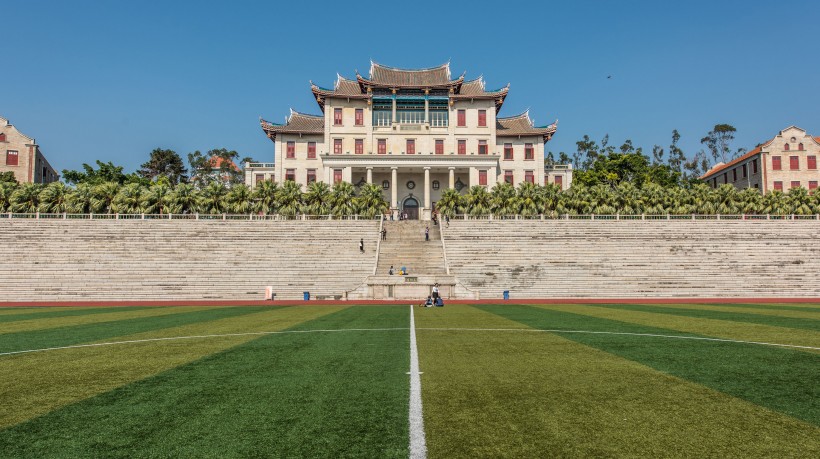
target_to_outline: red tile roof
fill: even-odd
[[[234,162],[230,160],[226,160],[222,158],[217,156],[212,156],[208,162],[211,168],[216,169],[221,169],[222,165],[227,161],[228,164],[227,167],[236,171],[240,170]]]
[[[707,180],[712,176],[722,171],[761,153],[761,148],[759,145],[758,147],[733,160],[728,163],[722,164],[718,164],[713,167],[710,170],[700,177],[701,180]]]

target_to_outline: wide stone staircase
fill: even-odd
[[[732,220],[610,221],[554,220],[541,221],[523,220],[469,221],[453,220],[444,231],[447,260],[452,275],[482,298],[500,298],[506,289],[513,298],[569,298],[742,297],[749,298],[820,297],[820,283],[816,280],[820,267],[820,222],[813,220]]]
[[[384,221],[384,227],[387,231],[386,240],[381,240],[379,257],[376,275],[387,275],[390,265],[394,267],[397,273],[401,266],[407,267],[411,275],[421,274],[426,275],[441,275],[446,274],[443,250],[439,227],[431,222],[408,220],[404,221]],[[424,233],[425,227],[429,228],[429,241],[425,241]]]
[[[379,221],[263,221],[149,220],[94,220],[8,219],[0,221],[0,301],[120,300],[263,299],[266,287],[271,285],[276,299],[301,299],[305,291],[314,297],[342,297],[372,273],[376,262]],[[365,253],[359,253],[359,243],[363,238]]]

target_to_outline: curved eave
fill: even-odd
[[[364,89],[368,87],[375,88],[400,89],[445,89],[454,88],[461,85],[464,80],[464,75],[455,80],[451,80],[447,83],[427,85],[416,85],[394,84],[386,84],[378,83],[363,77],[357,73],[357,80]]]
[[[481,100],[496,99],[496,113],[498,113],[503,105],[503,104],[508,93],[508,87],[497,91],[487,92],[480,94],[469,95],[459,94],[453,94],[449,96],[453,99],[462,100]]]
[[[505,132],[505,130],[496,130],[496,137],[516,137],[541,136],[543,140],[543,143],[547,143],[554,135],[557,130],[556,124],[543,127],[533,128],[529,131]]]
[[[272,140],[275,140],[277,134],[288,134],[311,135],[324,135],[324,130],[299,129],[295,129],[288,126],[269,122],[265,120],[260,120],[261,127],[266,136]]]

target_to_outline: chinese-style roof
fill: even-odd
[[[260,118],[261,127],[271,140],[274,140],[277,134],[282,133],[307,134],[324,134],[324,116],[320,115],[311,115],[301,113],[291,110],[290,116],[286,118],[286,124],[280,124],[272,123]]]
[[[357,73],[357,80],[364,85],[380,87],[399,88],[420,88],[443,87],[452,87],[460,85],[463,81],[463,75],[456,79],[451,79],[449,62],[436,67],[421,69],[401,69],[382,65],[371,61],[371,65],[369,78],[365,78]]]
[[[334,85],[334,90],[323,88],[311,82],[311,89],[322,110],[324,111],[324,102],[327,97],[365,98],[367,97],[358,81],[347,79],[337,74],[337,79]]]
[[[450,96],[455,99],[495,99],[496,103],[496,113],[500,110],[507,95],[509,90],[509,84],[502,88],[494,90],[486,90],[486,84],[482,76],[473,80],[463,82],[458,91]]]
[[[502,118],[497,118],[496,127],[496,137],[526,136],[534,136],[536,135],[543,136],[544,142],[548,142],[557,130],[557,122],[547,126],[536,127],[529,116],[529,111],[523,113],[515,116]]]

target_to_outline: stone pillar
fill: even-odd
[[[453,189],[455,186],[455,177],[454,170],[455,172],[455,167],[450,167],[448,168],[449,172],[449,188]]]
[[[352,167],[347,167],[343,168],[342,176],[342,180],[348,182],[348,183],[352,183],[353,178],[352,177]]]
[[[396,123],[397,121],[396,117],[397,111],[396,92],[397,92],[394,88],[392,91],[393,96],[392,97],[392,123]]]
[[[398,217],[398,190],[397,167],[391,167],[391,181],[390,185],[391,189],[391,207],[395,219],[399,218]]]
[[[423,211],[424,215],[424,219],[430,219],[431,215],[431,195],[430,172],[430,167],[424,167],[424,207]]]
[[[425,124],[430,122],[429,115],[429,102],[428,98],[429,96],[429,89],[425,89],[424,103],[425,105],[425,116],[424,120]]]
[[[470,167],[469,172],[469,186],[471,187],[478,184],[478,171],[476,167]]]
[[[366,179],[368,184],[372,184],[373,182],[373,168],[371,167],[367,167],[366,170]]]
[[[329,186],[333,186],[332,168],[328,167],[325,167],[325,170],[326,182]]]

